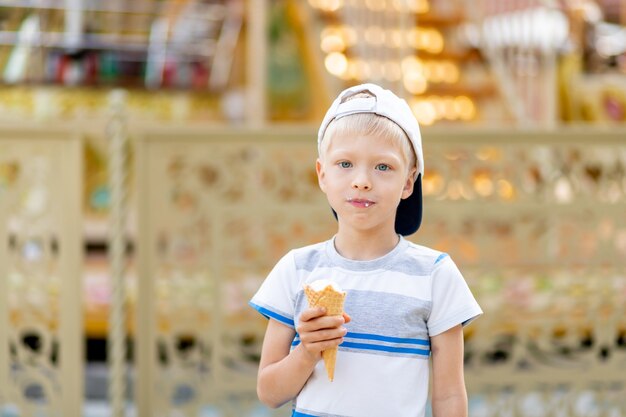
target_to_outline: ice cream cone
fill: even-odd
[[[315,291],[311,286],[307,285],[304,288],[305,293],[310,307],[326,307],[326,316],[342,315],[344,303],[346,296],[346,292],[336,290],[330,285],[328,285],[320,291]],[[334,374],[337,352],[337,347],[322,351],[322,355],[329,380],[332,382],[334,378]]]

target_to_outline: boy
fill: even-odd
[[[278,262],[249,304],[270,318],[263,345],[258,377],[257,390],[260,400],[268,406],[276,407],[293,400],[293,416],[382,417],[422,417],[425,413],[429,383],[429,357],[432,356],[433,381],[432,404],[434,417],[467,417],[467,400],[463,371],[463,326],[482,313],[458,269],[447,255],[403,239],[420,228],[422,212],[421,180],[424,170],[421,138],[418,124],[405,101],[374,84],[365,84],[344,90],[330,107],[319,129],[316,169],[320,188],[326,195],[338,222],[337,234],[331,240],[291,251]],[[325,316],[322,308],[308,308],[303,286],[321,278],[333,280],[346,292],[345,309],[351,316]],[[337,346],[338,350],[333,383],[328,381],[321,357],[322,350]]]

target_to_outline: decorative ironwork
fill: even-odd
[[[626,348],[626,280],[624,264],[626,257],[626,151],[622,143],[624,133],[575,130],[558,133],[518,132],[426,133],[425,223],[413,241],[449,252],[460,266],[486,314],[466,330],[466,371],[472,416],[624,415]],[[137,143],[138,177],[140,278],[135,307],[137,315],[138,407],[139,415],[200,415],[212,411],[236,417],[268,412],[256,402],[254,384],[265,322],[246,303],[276,260],[290,248],[326,239],[336,226],[316,181],[314,131],[176,131],[155,133]],[[63,132],[33,132],[3,131],[0,146],[0,276],[0,400],[5,410],[18,410],[24,415],[79,415],[82,389],[79,286],[80,237],[80,141]],[[287,415],[285,408],[274,414]]]
[[[425,223],[411,240],[449,252],[460,266],[485,311],[485,316],[467,329],[466,362],[471,415],[552,415],[557,408],[565,416],[591,415],[594,409],[623,416],[625,380],[621,371],[626,363],[626,280],[624,264],[626,257],[626,152],[617,134],[579,131],[557,133],[487,132],[460,134],[426,134]],[[160,400],[152,415],[194,415],[208,403],[233,416],[249,415],[259,405],[254,400],[256,368],[265,323],[245,304],[278,258],[291,248],[331,237],[335,224],[315,178],[315,132],[249,131],[153,133],[138,143],[140,230],[143,251],[138,305],[155,303],[153,310],[143,310],[140,323],[151,322],[153,331],[137,354],[154,353],[139,370],[138,379],[148,371],[156,382],[150,386],[151,397]],[[241,402],[233,401],[241,396],[252,399]]]
[[[0,293],[0,350],[0,413],[9,409],[17,409],[22,416],[56,416],[79,415],[82,401],[82,366],[80,318],[81,314],[79,265],[81,252],[79,239],[81,154],[80,141],[67,132],[21,131],[0,131],[0,211],[3,220],[0,229],[0,279],[2,286]]]
[[[139,290],[137,303],[141,305],[143,296],[155,297],[156,303],[152,320],[158,320],[151,341],[158,347],[150,365],[157,374],[158,387],[153,386],[152,399],[158,391],[161,402],[154,407],[154,415],[169,415],[176,410],[193,414],[204,404],[216,404],[236,415],[248,415],[259,405],[255,398],[255,374],[264,327],[262,321],[247,307],[247,302],[258,286],[261,276],[271,268],[274,261],[297,241],[302,243],[331,233],[330,210],[324,207],[320,210],[320,199],[309,149],[298,143],[281,142],[272,144],[249,141],[249,136],[243,140],[227,141],[195,142],[160,142],[158,147],[146,142],[145,152],[137,155],[152,167],[144,184],[138,187],[156,198],[148,204],[159,204],[160,210],[147,210],[138,217],[145,220],[150,238],[142,247],[149,259],[153,285],[149,294]],[[269,201],[275,201],[284,208],[265,205]],[[138,195],[138,201],[149,201]],[[159,183],[159,192],[152,188]],[[300,215],[294,216],[294,206]]]

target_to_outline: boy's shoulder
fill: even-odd
[[[299,255],[314,252],[319,252],[324,251],[325,247],[328,242],[328,239],[327,241],[323,241],[296,248],[291,249],[291,253],[295,255]]]
[[[406,253],[409,258],[418,263],[424,266],[425,269],[434,268],[443,260],[450,257],[447,253],[436,250],[432,248],[417,244],[407,240],[408,246]]]
[[[324,256],[326,250],[326,246],[329,241],[324,241],[316,243],[293,249],[289,253],[293,260],[297,269],[303,269],[310,270],[314,268],[314,266],[318,265]]]
[[[426,257],[437,257],[443,253],[443,252],[434,249],[426,246],[421,245],[407,240],[409,249],[413,254]]]

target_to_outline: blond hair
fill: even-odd
[[[414,150],[408,137],[403,129],[393,121],[383,116],[378,115],[374,113],[357,113],[332,120],[325,131],[320,146],[320,159],[324,159],[325,154],[329,147],[331,142],[334,137],[360,134],[377,137],[388,141],[389,145],[398,145],[401,149],[409,170],[416,166],[419,171]],[[342,103],[357,98],[375,97],[369,91],[365,90],[346,97],[342,101]]]

